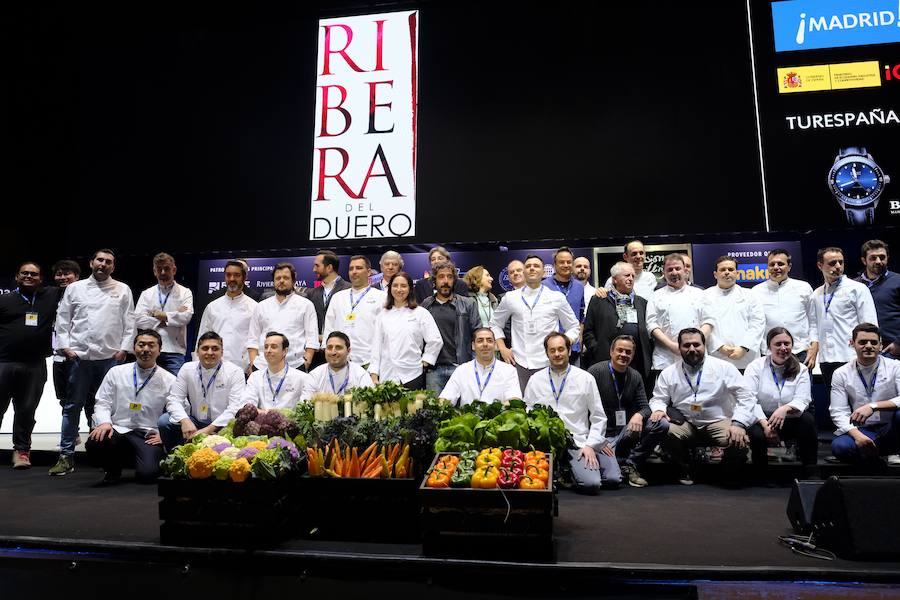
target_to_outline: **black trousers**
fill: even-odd
[[[70,375],[71,371],[72,361],[64,360],[66,361],[54,361],[52,371],[53,383],[56,396],[59,401],[61,406],[64,406],[68,391]]]
[[[786,418],[782,427],[777,433],[782,440],[795,440],[798,445],[798,455],[803,465],[815,465],[817,460],[818,442],[814,415],[805,411],[798,417]],[[754,467],[760,467],[767,464],[767,440],[760,424],[756,423],[747,430],[750,441],[751,455]]]
[[[139,431],[131,431],[123,434],[113,431],[112,437],[97,441],[89,438],[85,445],[88,455],[92,462],[108,473],[120,473],[123,468],[133,465],[138,482],[153,482],[158,476],[160,471],[159,462],[164,458],[165,454],[162,444],[156,445],[147,444],[143,432]]]
[[[422,374],[414,379],[402,384],[404,388],[410,391],[425,389],[425,373],[423,372]]]
[[[42,360],[29,363],[17,362],[0,362],[0,420],[6,412],[11,401],[14,408],[13,437],[13,446],[16,451],[29,451],[31,446],[31,437],[35,423],[34,416],[40,400],[47,377],[46,361]]]
[[[846,363],[840,362],[828,362],[826,363],[822,362],[820,366],[822,376],[825,387],[827,404],[830,404],[830,397],[833,374],[837,369]],[[813,400],[810,404],[808,409],[815,415],[815,403]]]

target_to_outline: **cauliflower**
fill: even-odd
[[[237,458],[241,450],[242,449],[232,446],[227,448],[226,448],[220,452],[220,457],[229,457],[235,459]]]
[[[233,445],[237,448],[244,448],[249,440],[247,436],[238,436],[233,439]]]
[[[258,441],[252,441],[247,443],[246,447],[251,448],[255,448],[261,451],[266,449],[266,442],[256,440]]]
[[[260,450],[255,447],[245,447],[239,451],[238,455],[238,459],[243,458],[249,461],[253,459]]]
[[[208,435],[200,443],[201,447],[206,447],[213,448],[219,444],[224,443],[231,445],[230,441],[226,438],[222,436],[218,435]]]
[[[236,436],[245,435],[247,426],[255,420],[258,414],[258,410],[256,406],[251,404],[247,404],[238,411],[235,416],[233,431]]]
[[[289,441],[279,437],[271,439],[266,449],[279,448],[287,448],[289,451],[293,462],[299,461],[299,451],[296,445]]]
[[[210,448],[201,448],[192,454],[187,460],[187,466],[191,478],[196,479],[204,479],[211,476],[215,465],[219,458],[218,454]]]
[[[213,450],[220,454],[221,454],[224,449],[232,447],[230,443],[228,442],[222,442],[212,447]]]
[[[249,436],[259,435],[261,430],[260,424],[254,421],[250,421],[252,422],[247,423],[244,428],[243,433]]]
[[[227,456],[220,456],[213,468],[213,474],[216,479],[223,481],[229,479],[229,470],[231,465],[235,459]]]
[[[249,476],[251,471],[249,463],[246,458],[238,458],[232,462],[229,468],[229,475],[232,481],[239,483],[245,481]]]

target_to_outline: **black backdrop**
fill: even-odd
[[[628,235],[762,230],[763,215],[744,2],[498,3],[460,1],[388,5],[421,10],[418,193],[418,236],[405,243],[617,237]],[[317,18],[360,11],[360,3],[310,3],[179,4],[71,3],[55,7],[12,2],[2,20],[7,31],[7,84],[2,94],[2,142],[10,159],[3,188],[8,219],[2,219],[3,269],[27,254],[48,262],[61,256],[82,256],[106,244],[123,253],[240,251],[243,255],[307,246]]]

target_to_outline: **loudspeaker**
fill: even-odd
[[[795,480],[787,506],[787,516],[795,532],[806,535],[812,531],[812,516],[816,495],[823,485],[824,481],[805,481]]]
[[[811,520],[816,543],[846,558],[885,560],[900,558],[900,511],[897,504],[900,499],[900,477],[838,477],[832,476],[820,487],[815,500]]]

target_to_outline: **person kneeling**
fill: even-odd
[[[122,468],[134,460],[136,479],[140,482],[152,482],[159,475],[159,462],[165,455],[156,425],[166,406],[167,397],[176,377],[156,365],[161,347],[161,335],[153,330],[139,330],[133,346],[137,362],[113,367],[106,374],[97,393],[93,419],[95,426],[86,443],[87,455],[105,471],[103,482],[109,483],[120,479]]]

